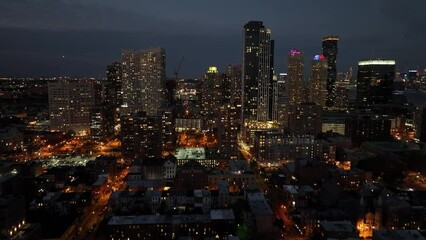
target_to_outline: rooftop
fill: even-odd
[[[357,231],[354,225],[349,221],[321,221],[320,224],[323,229],[328,232],[353,232]]]
[[[263,194],[259,192],[256,192],[252,193],[248,193],[247,195],[247,199],[249,203],[250,207],[254,214],[259,215],[266,215],[273,214],[272,210],[266,200]]]
[[[229,161],[228,162],[229,166],[229,170],[233,173],[239,173],[247,171],[251,171],[250,167],[248,165],[245,160],[231,160]]]
[[[367,150],[375,151],[388,152],[392,152],[392,153],[405,151],[409,150],[408,147],[404,146],[402,143],[398,142],[377,141],[376,141],[368,141],[370,142],[366,142],[362,143],[362,148]]]
[[[201,147],[199,148],[177,148],[175,154],[176,152],[175,156],[178,160],[183,159],[206,159],[206,157],[205,148],[201,148]]]
[[[375,239],[382,240],[426,240],[426,239],[424,231],[423,233],[417,230],[396,230],[392,231],[386,230],[374,230],[373,235]]]
[[[219,209],[217,210],[211,210],[210,214],[211,220],[235,220],[235,217],[232,209]]]
[[[99,175],[97,180],[93,183],[94,186],[98,186],[102,185],[106,180],[107,182],[108,176],[109,175]]]

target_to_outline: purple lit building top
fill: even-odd
[[[290,50],[290,54],[293,55],[297,55],[301,54],[301,51],[295,49],[291,49],[293,50]]]

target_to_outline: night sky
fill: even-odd
[[[20,0],[0,0],[0,76],[46,76],[105,77],[106,65],[120,58],[122,48],[145,48],[159,46],[166,48],[167,62],[167,75],[172,76],[173,70],[179,63],[181,57],[185,56],[180,75],[184,77],[198,77],[207,70],[208,66],[217,65],[221,71],[229,63],[242,63],[242,29],[244,24],[251,20],[262,20],[265,26],[272,29],[272,37],[275,41],[275,65],[277,72],[286,71],[287,52],[292,48],[298,48],[305,51],[306,66],[308,70],[312,56],[321,52],[321,38],[327,35],[339,35],[338,72],[344,72],[351,65],[355,66],[358,60],[369,58],[391,58],[396,60],[398,66],[402,71],[418,68],[424,68],[426,64],[426,18],[424,14],[426,7],[426,0],[399,1],[395,0],[305,0],[295,1],[273,0],[221,0],[215,1],[193,0]]]

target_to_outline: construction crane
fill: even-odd
[[[174,71],[174,75],[176,80],[178,79],[178,75],[181,67],[184,60],[184,56],[183,55],[180,61],[177,70],[175,67]]]

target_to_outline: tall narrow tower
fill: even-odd
[[[334,106],[335,92],[335,85],[337,74],[336,65],[337,61],[338,47],[339,36],[327,36],[322,39],[322,45],[323,55],[326,57],[327,61],[328,68],[327,73],[327,93],[328,91],[326,105],[330,107]]]
[[[272,108],[270,106],[271,102],[272,86],[273,58],[273,42],[271,39],[271,30],[266,28],[261,21],[251,21],[244,25],[243,36],[243,59],[242,82],[242,115],[243,123],[246,124],[252,121],[265,121],[270,120],[271,116],[270,112]]]
[[[202,111],[203,121],[204,128],[209,129],[213,129],[216,125],[216,119],[218,115],[218,111],[219,107],[223,105],[223,96],[221,90],[226,87],[223,87],[223,83],[225,78],[225,75],[219,72],[215,66],[211,66],[203,77],[202,90],[202,100],[201,107]]]
[[[304,55],[302,51],[298,50],[292,49],[288,56],[288,90],[289,104],[300,104],[303,100],[303,91],[304,79],[303,75],[304,69],[304,58],[303,60]]]
[[[311,74],[311,78],[309,86],[309,98],[311,102],[313,102],[322,107],[326,107],[327,93],[327,61],[323,55],[317,55],[313,58],[312,63]]]

